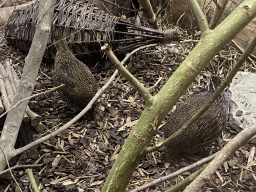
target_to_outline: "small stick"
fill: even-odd
[[[26,111],[27,115],[30,117],[31,125],[34,127],[38,126],[42,119],[43,118],[34,112],[27,106]]]
[[[6,70],[7,74],[12,88],[15,93],[16,91],[16,87],[14,81],[14,79],[12,75],[12,69],[10,68],[12,68],[10,64],[12,61],[8,59],[5,60]]]
[[[44,130],[44,126],[40,121],[39,123],[35,128],[38,133],[42,133]]]
[[[0,86],[1,94],[1,98],[3,105],[6,110],[10,108],[10,101],[9,101],[7,93],[5,87],[4,81],[2,76],[0,73]]]
[[[14,95],[14,90],[12,90],[11,84],[8,77],[7,73],[3,65],[2,64],[1,62],[0,65],[0,72],[3,78],[3,80],[5,84],[5,88],[7,92],[8,97],[10,101],[11,102]]]
[[[11,67],[11,73],[14,80],[15,86],[16,88],[18,85],[20,80],[19,79],[16,72],[15,71],[13,67]]]

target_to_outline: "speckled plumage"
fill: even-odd
[[[166,146],[167,152],[173,155],[183,155],[186,153],[193,153],[197,152],[210,145],[215,140],[219,137],[225,125],[226,115],[226,104],[225,99],[222,94],[203,115],[195,122],[191,126],[182,136],[178,137],[172,142]],[[173,134],[187,122],[207,101],[211,95],[212,95],[213,91],[206,91],[200,94],[193,95],[184,102],[179,102],[176,107],[175,111],[171,113],[168,119],[164,128],[164,132],[166,139]]]
[[[57,86],[61,84],[65,84],[65,86],[57,90],[60,95],[70,108],[77,110],[83,109],[89,102],[98,90],[98,85],[89,68],[82,62],[77,59],[72,53],[69,49],[66,40],[58,38],[55,44],[57,51],[55,58],[54,67],[54,85]]]

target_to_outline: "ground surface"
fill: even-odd
[[[17,163],[24,164],[43,163],[41,167],[32,170],[38,184],[43,191],[100,191],[111,168],[130,131],[142,112],[144,107],[143,100],[125,79],[118,75],[116,79],[97,101],[97,106],[93,115],[87,115],[62,133],[38,146],[37,153],[23,156],[13,159],[11,166]],[[131,73],[150,90],[153,95],[157,93],[193,47],[193,43],[182,43],[176,47],[168,46],[158,46],[141,51],[134,55],[129,62]],[[256,191],[256,182],[254,156],[255,149],[254,144],[250,143],[242,147],[222,166],[218,170],[209,183],[204,187],[203,191]],[[131,189],[187,166],[215,152],[223,147],[225,143],[235,136],[236,132],[227,126],[222,135],[213,145],[200,154],[188,157],[175,162],[168,163],[164,157],[164,151],[160,150],[147,155],[139,165],[133,175],[128,188]],[[45,126],[44,133],[49,133],[65,124],[75,116],[55,91],[41,95],[31,100],[30,105],[31,109],[43,117],[42,122]],[[230,44],[213,59],[209,65],[198,77],[186,93],[191,94],[201,91],[206,84],[205,73],[214,73],[223,78],[231,68],[239,54]],[[52,88],[53,62],[43,62],[40,68],[34,94]],[[17,73],[22,73],[25,55],[3,41],[0,46],[1,61],[8,57],[12,59],[12,63]],[[102,61],[96,64],[92,63],[90,68],[102,87],[114,71],[111,63]],[[178,176],[144,191],[162,191],[184,179],[195,170],[190,170]],[[28,177],[23,169],[13,171],[14,176],[23,191],[31,191]],[[4,175],[0,180],[0,191],[17,191],[14,180],[8,175]],[[152,140],[152,144],[156,144],[164,139],[160,126],[156,136]],[[255,71],[255,67],[248,61],[241,70]]]

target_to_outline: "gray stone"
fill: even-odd
[[[232,127],[238,131],[241,131],[241,129],[245,129],[250,126],[254,124],[256,124],[256,75],[255,73],[245,72],[238,72],[237,74],[230,85],[229,91],[230,103],[229,123],[231,127]]]

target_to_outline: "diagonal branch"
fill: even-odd
[[[256,16],[256,4],[255,0],[246,0],[238,6],[218,27],[211,31],[209,30],[201,39],[196,46],[169,79],[161,89],[154,97],[153,105],[144,109],[138,121],[126,140],[105,182],[102,190],[103,192],[118,191],[125,191],[125,190],[134,171],[143,157],[143,152],[146,147],[148,147],[160,124],[165,117],[179,98],[200,72],[219,51],[246,25]]]
[[[192,182],[206,167],[208,165],[205,165],[203,166],[195,172],[190,175],[186,178],[173,186],[165,191],[166,192],[174,192],[182,190],[184,188]]]
[[[222,0],[218,2],[216,2],[216,8],[210,22],[210,29],[213,29],[218,23],[227,5],[228,1],[229,0]]]
[[[132,85],[140,94],[143,98],[145,102],[146,106],[151,105],[152,105],[153,101],[153,97],[152,96],[149,92],[147,88],[146,88],[130,73],[117,58],[108,44],[104,44],[104,45],[102,48],[102,50],[104,50],[106,54],[111,61],[112,63],[118,70],[122,75],[124,77],[129,81]],[[155,44],[151,44],[153,45],[149,45],[138,48],[137,50],[150,46],[157,45]]]
[[[209,28],[206,17],[205,16],[197,1],[198,0],[190,0],[189,2],[195,16],[198,23],[200,29],[203,33],[208,31],[209,29]]]

